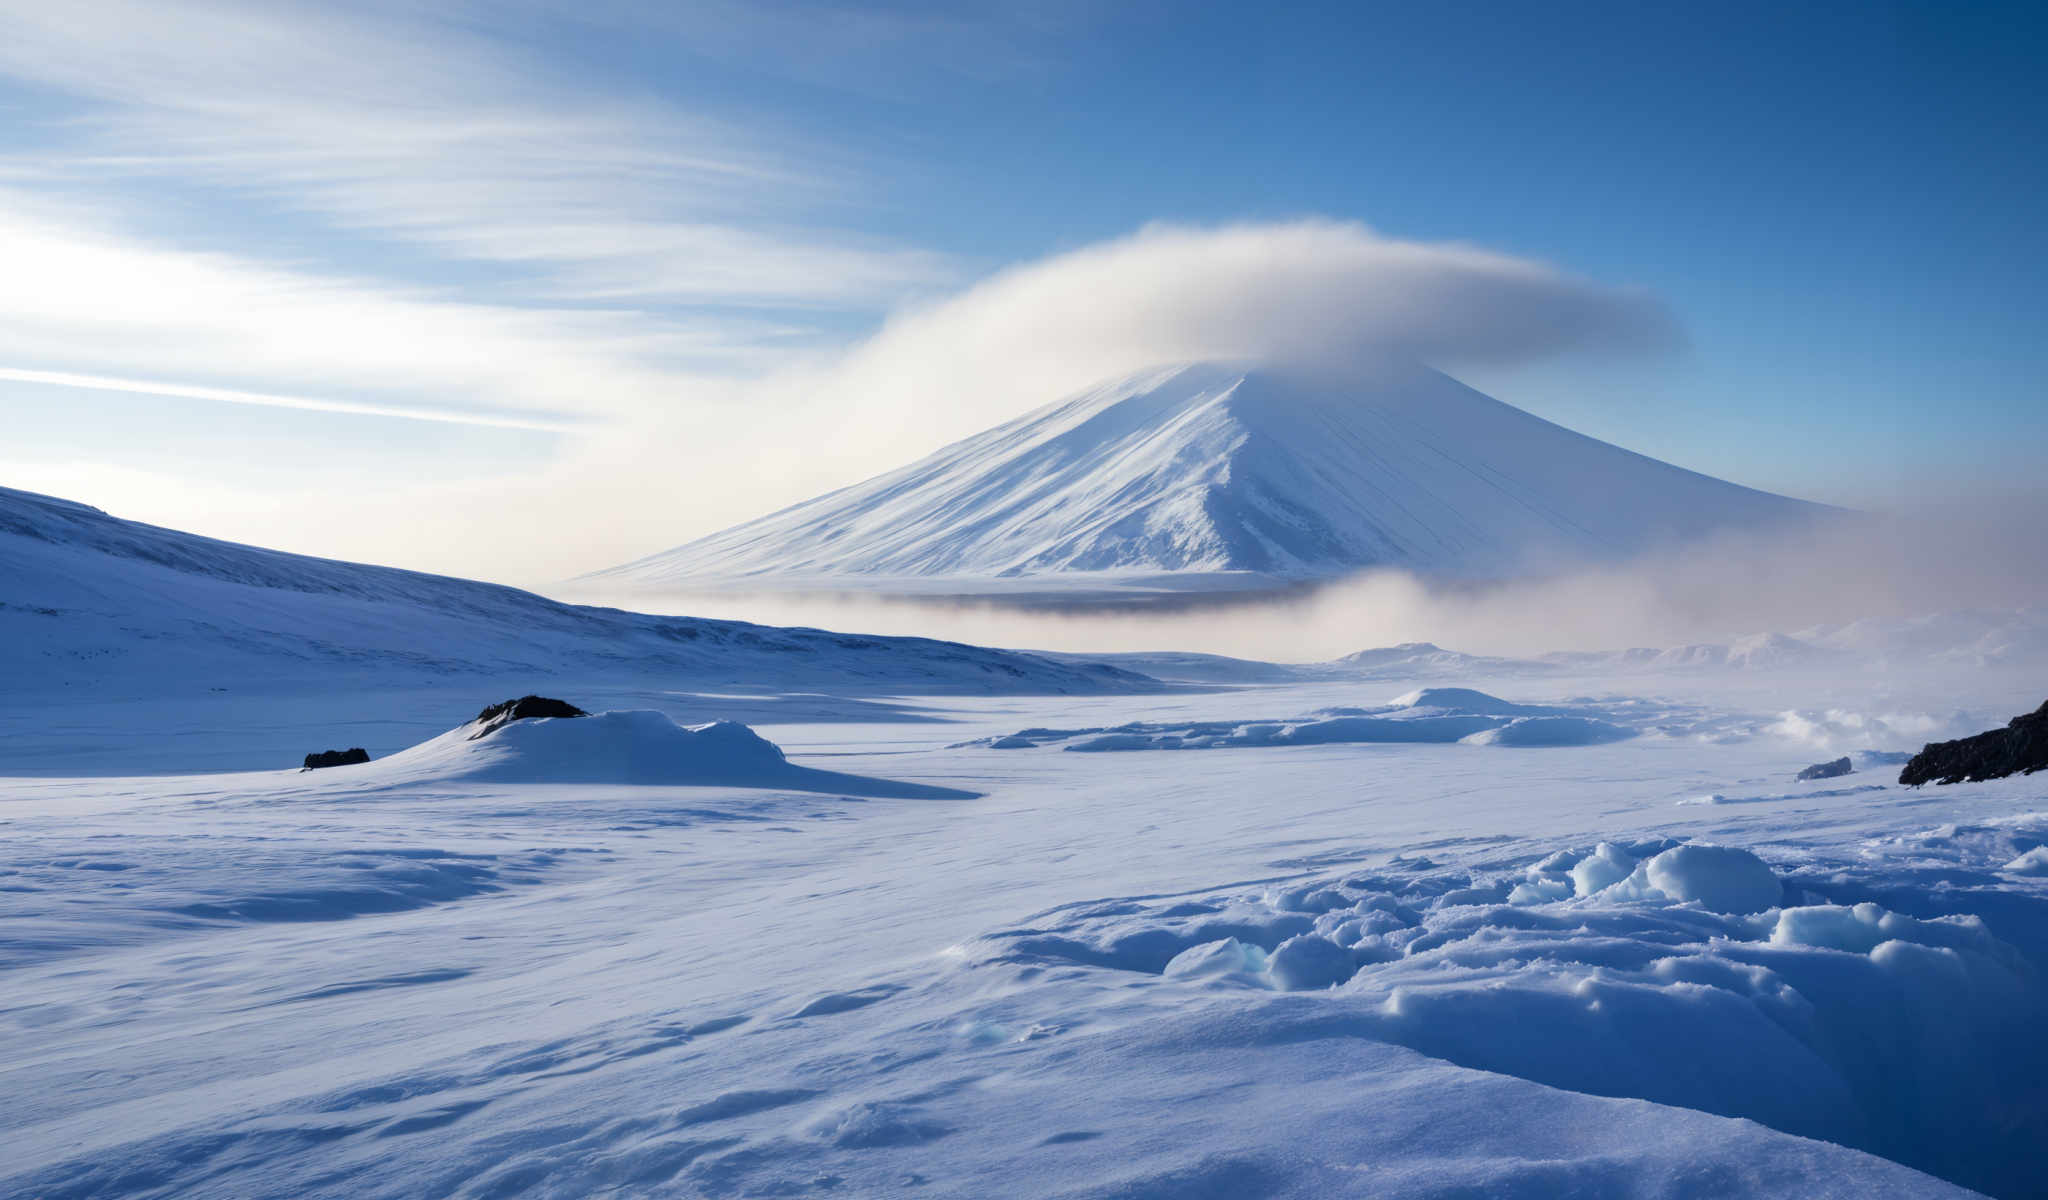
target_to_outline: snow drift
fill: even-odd
[[[778,747],[741,723],[722,722],[686,727],[653,710],[611,711],[579,718],[540,718],[515,721],[479,739],[471,724],[383,760],[386,768],[414,777],[510,783],[631,783],[635,784],[772,783],[794,771]]]
[[[322,781],[353,786],[411,786],[427,782],[467,782],[501,784],[603,784],[777,788],[903,798],[969,798],[975,793],[813,769],[790,763],[780,748],[744,724],[725,720],[684,727],[657,710],[623,710],[572,717],[530,717],[494,727],[474,720],[428,741],[372,763],[322,772]]]
[[[1950,887],[2038,838],[2038,818],[2018,818],[2011,830],[1944,830],[1840,864],[1814,865],[1789,877],[1747,848],[1663,839],[1562,849],[1514,871],[1440,871],[1425,860],[1351,875],[1218,893],[1101,900],[986,939],[984,966],[1066,964],[1155,976],[1166,986],[1242,992],[1249,1007],[1230,1023],[1236,1037],[1261,1046],[1359,1038],[1396,1043],[1456,1064],[1592,1095],[1638,1098],[1751,1120],[1786,1132],[1868,1150],[1998,1196],[2038,1193],[2039,1144],[2048,1124],[2037,1098],[2048,1051],[2037,1031],[2048,1017],[2038,907]],[[1882,903],[1845,897],[1877,880],[1892,854],[1939,856],[1946,868],[1935,882],[1898,888]],[[1260,992],[1314,992],[1314,1007]],[[1984,913],[1926,910],[1947,903],[1982,904]]]

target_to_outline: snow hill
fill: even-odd
[[[567,605],[504,586],[269,551],[122,520],[83,504],[0,488],[0,693],[63,692],[101,698],[196,693],[255,684],[379,685],[515,676],[595,675],[673,685],[742,684],[758,687],[861,685],[870,690],[1052,692],[1095,692],[1148,687],[1151,681],[1119,669],[924,639],[854,636]]]
[[[1197,590],[1329,577],[1376,565],[1499,576],[1565,558],[1610,558],[1722,530],[1809,518],[1828,510],[1674,467],[1553,425],[1420,366],[1383,368],[1339,383],[1238,366],[1199,364],[1157,370],[1060,401],[882,476],[642,560],[583,578],[579,584],[676,590],[741,581],[793,585],[900,585],[928,591],[936,579],[976,592],[1029,581],[1057,586],[1139,583]]]

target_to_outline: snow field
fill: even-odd
[[[664,714],[528,722],[518,741],[449,736],[361,767],[219,776],[0,782],[0,905],[8,987],[0,1006],[0,1126],[9,1132],[0,1196],[1022,1196],[1646,1195],[1919,1196],[1962,1194],[1915,1168],[2008,1196],[2032,1187],[2047,884],[2009,867],[2048,843],[2037,781],[1913,791],[1789,787],[1806,747],[1759,731],[1774,717],[1666,700],[1570,700],[1515,708],[1607,714],[1645,732],[1623,742],[1517,755],[1420,742],[1330,743],[1221,755],[987,754],[981,738],[1006,729],[1190,725],[1248,709],[1242,694],[952,702],[945,722],[782,725],[783,765],[847,782],[772,773],[768,753],[734,727],[710,743]],[[1273,712],[1356,709],[1355,687],[1263,693]],[[722,783],[631,782],[720,767],[728,750],[765,775]],[[1733,807],[1673,807],[1707,789],[1772,798]],[[1746,735],[1725,743],[1662,732],[1673,725]]]
[[[1165,689],[1106,664],[949,644],[576,608],[505,588],[261,551],[121,521],[86,507],[0,489],[0,1034],[0,1198],[855,1196],[871,1197],[1840,1196],[2037,1195],[2043,1177],[2048,838],[2042,779],[1910,791],[1881,782],[1922,739],[1982,730],[2039,703],[2042,613],[1954,614],[1648,650],[1493,660],[1412,644],[1299,668],[1180,654],[1118,657],[1256,690]],[[1101,415],[1144,442],[1161,410],[1188,420],[1141,455],[1088,463],[1006,514],[1014,565],[1311,564],[1284,494],[1228,485],[1199,513],[1182,486],[1306,479],[1276,442],[1347,458],[1400,444],[1387,490],[1444,483],[1409,544],[1426,557],[1489,547],[1446,534],[1473,505],[1504,519],[1504,545],[1570,509],[1635,522],[1594,469],[1532,479],[1509,500],[1417,448],[1398,411],[1358,420],[1256,378],[1247,385],[1093,398],[1019,438],[983,438],[939,491],[987,498],[979,473]],[[529,690],[569,698],[598,716],[522,722],[478,741],[456,719]],[[1037,531],[1102,511],[1101,480],[1136,484],[1132,519],[1046,547]],[[1799,766],[1847,751],[1869,778],[1798,787]],[[308,751],[361,744],[377,761],[325,771],[282,770]],[[1514,450],[1522,418],[1459,393],[1496,422],[1456,431]],[[868,514],[956,534],[909,500]],[[912,566],[954,570],[914,537],[889,547]],[[1228,443],[1243,473],[1194,480]],[[789,557],[780,535],[728,550]],[[1030,753],[1227,748],[1232,754]],[[1539,678],[1553,703],[1506,701]]]

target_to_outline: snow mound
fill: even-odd
[[[1634,736],[1634,731],[1607,721],[1580,716],[1540,716],[1519,718],[1505,725],[1473,734],[1462,740],[1472,744],[1524,747],[1553,747],[1598,745],[1624,740]]]
[[[1206,981],[1256,987],[1268,986],[1264,974],[1268,966],[1268,953],[1255,945],[1249,945],[1232,936],[1213,941],[1202,943],[1181,952],[1167,962],[1161,973],[1166,978],[1187,981]]]
[[[780,749],[744,725],[723,721],[683,727],[656,710],[623,710],[575,718],[538,718],[514,721],[479,739],[473,723],[383,760],[387,768],[444,778],[504,783],[605,783],[668,784],[757,782],[772,783],[791,768]]]
[[[1421,709],[1449,713],[1499,715],[1526,715],[1554,711],[1547,708],[1517,704],[1474,689],[1455,687],[1425,687],[1406,693],[1386,703],[1385,709]]]
[[[777,745],[740,723],[725,720],[684,727],[656,710],[619,710],[571,718],[530,718],[511,722],[479,736],[483,723],[472,721],[431,740],[361,767],[319,773],[346,787],[408,785],[434,781],[504,784],[589,784],[766,787],[917,798],[967,798],[975,793],[811,769],[790,763]]]
[[[1349,980],[1359,967],[1361,959],[1353,951],[1326,937],[1314,934],[1302,934],[1288,939],[1275,948],[1267,963],[1274,985],[1284,990],[1319,990],[1334,987]]]
[[[1733,847],[1690,843],[1664,851],[1643,864],[1647,884],[1669,898],[1682,902],[1694,902],[1711,911],[1727,913],[1753,913],[1778,906],[1784,889],[1768,865],[1751,852]]]
[[[1437,687],[1416,690],[1374,707],[1331,707],[1289,719],[1245,719],[1172,723],[1132,722],[1117,726],[1070,729],[1034,728],[959,745],[1011,750],[1055,746],[1078,753],[1363,744],[1467,744],[1513,747],[1591,746],[1635,737],[1636,729],[1619,722],[1630,717],[1624,711],[1516,703],[1472,689]]]
[[[1548,666],[1534,661],[1473,655],[1444,648],[1430,642],[1411,642],[1361,650],[1324,663],[1310,664],[1296,669],[1305,677],[1322,677],[1407,679],[1479,674],[1542,673]]]
[[[1672,846],[1642,860],[1614,843],[1602,842],[1590,853],[1568,864],[1558,855],[1530,869],[1528,877],[1508,895],[1509,904],[1537,903],[1569,896],[1693,903],[1709,911],[1734,914],[1759,912],[1779,904],[1783,887],[1768,865],[1751,852],[1739,848],[1697,843]]]

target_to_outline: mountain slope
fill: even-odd
[[[1228,365],[1204,364],[1155,371],[1060,402],[951,446],[897,471],[584,580],[588,584],[665,587],[724,581],[1037,580],[1161,576],[1187,578],[1244,575],[1273,580],[1314,579],[1379,565],[1485,574],[1513,573],[1561,556],[1608,558],[1704,533],[1812,516],[1824,509],[1690,472],[1560,428],[1422,367],[1389,368],[1336,385]]]
[[[0,488],[0,694],[62,692],[108,697],[199,693],[227,686],[413,684],[465,677],[603,676],[663,683],[825,687],[857,681],[869,690],[1092,692],[1149,687],[1150,680],[1120,671],[925,639],[854,636],[567,605],[509,587],[270,551],[121,520],[87,505]]]

